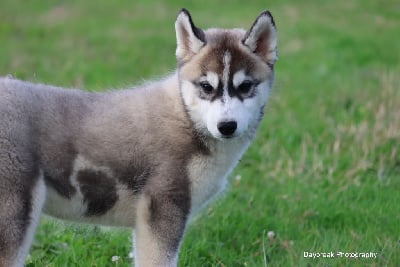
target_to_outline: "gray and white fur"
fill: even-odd
[[[178,252],[188,219],[210,199],[224,188],[228,175],[236,165],[253,138],[263,115],[263,110],[274,79],[273,67],[277,58],[277,36],[273,18],[268,11],[262,12],[247,32],[241,29],[211,29],[204,31],[195,26],[188,11],[183,8],[176,20],[177,51],[178,67],[176,72],[162,80],[153,82],[137,88],[97,93],[30,83],[8,77],[0,78],[0,267],[23,266],[42,212],[58,218],[74,221],[135,228],[135,266],[177,266]]]

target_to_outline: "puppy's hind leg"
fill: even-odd
[[[0,173],[0,267],[16,267],[23,266],[31,244],[40,218],[41,210],[43,206],[45,198],[45,186],[43,177],[27,177],[7,175],[7,177],[3,176],[4,172]]]
[[[154,266],[172,267],[177,266],[179,246],[184,233],[187,217],[189,212],[188,207],[183,206],[178,203],[176,198],[167,197],[158,195],[154,196],[147,195],[140,198],[138,205],[138,210],[136,226],[134,236],[135,250],[135,267],[156,267]],[[190,200],[183,199],[184,202],[189,203]]]

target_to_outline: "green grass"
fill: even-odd
[[[249,27],[257,15],[266,8],[271,9],[278,27],[280,59],[276,67],[276,87],[256,140],[232,175],[232,184],[225,196],[210,206],[196,218],[188,229],[180,256],[180,266],[400,266],[400,37],[400,3],[394,0],[272,1],[225,2],[206,0],[187,3],[176,1],[164,4],[153,1],[57,1],[53,0],[39,1],[3,0],[0,4],[0,76],[10,73],[21,79],[94,90],[110,87],[121,87],[165,74],[175,68],[175,46],[174,19],[180,7],[185,6],[190,10],[198,26]],[[106,230],[60,223],[45,218],[39,228],[27,262],[27,266],[130,266],[130,233],[125,230]],[[331,252],[378,252],[377,259],[338,258],[332,259],[311,259],[303,257],[303,252]],[[276,232],[276,238],[268,238],[268,231]],[[121,256],[118,261],[112,263],[111,256]]]

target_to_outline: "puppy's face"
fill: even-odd
[[[178,17],[176,25],[178,42],[177,55],[179,62],[179,77],[181,85],[181,92],[184,103],[197,130],[204,134],[220,139],[240,137],[250,129],[254,129],[258,124],[262,116],[265,104],[274,79],[273,64],[276,59],[276,33],[272,18],[269,13],[264,13],[259,16],[252,28],[248,32],[238,29],[229,30],[211,29],[204,32],[194,27],[193,22],[184,10]]]

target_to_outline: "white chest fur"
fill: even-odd
[[[227,183],[227,178],[240,159],[247,148],[250,142],[247,138],[243,138],[236,140],[228,140],[218,141],[211,152],[211,156],[197,156],[192,159],[189,164],[188,167],[189,176],[191,181],[192,207],[191,214],[193,215],[209,201],[213,197],[222,191],[225,187]]]

